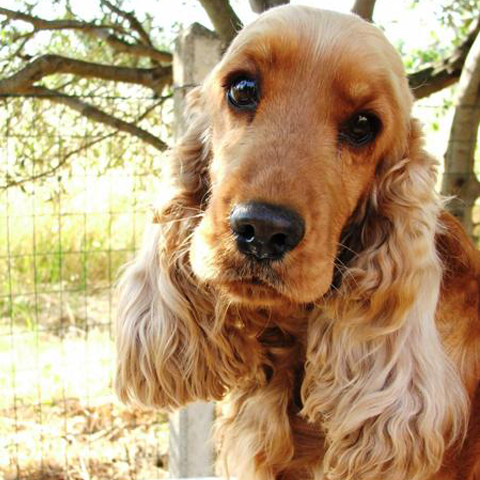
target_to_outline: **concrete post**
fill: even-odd
[[[183,114],[185,106],[185,97],[189,90],[200,84],[221,58],[221,43],[216,34],[199,24],[196,22],[178,36],[175,43],[175,49],[173,61],[174,103],[174,137],[179,139],[186,129],[185,119]]]
[[[213,403],[198,402],[187,407],[170,416],[170,442],[169,469],[171,477],[178,478],[206,477],[213,476],[214,453],[211,435],[215,408]],[[193,24],[176,39],[173,63],[174,95],[174,137],[179,138],[187,128],[183,114],[185,105],[185,96],[194,86],[199,85],[220,59],[221,55],[221,43],[213,32],[198,24]]]
[[[169,464],[169,471],[172,478],[180,478],[203,477],[212,476],[213,472],[214,456],[213,445],[211,441],[211,429],[213,424],[215,405],[211,403],[196,402],[172,414],[170,418],[170,441]]]

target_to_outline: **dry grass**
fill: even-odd
[[[166,417],[157,412],[129,409],[117,403],[112,392],[112,380],[114,353],[111,326],[111,313],[112,303],[109,291],[105,290],[101,295],[63,294],[61,301],[55,296],[42,295],[36,299],[42,305],[34,320],[13,322],[7,316],[0,321],[0,451],[8,453],[0,456],[0,479],[69,479],[76,480],[141,478],[148,479],[163,478],[167,475],[165,465],[168,446],[168,425]],[[25,314],[34,312],[35,304],[23,306]]]
[[[0,476],[6,480],[19,478],[32,479],[72,479],[77,480],[142,478],[147,479],[165,478],[167,474],[165,468],[165,460],[168,441],[168,425],[165,418],[152,411],[142,412],[125,408],[105,398],[95,404],[86,405],[81,399],[69,398],[61,401],[57,404],[37,406],[29,405],[17,406],[16,410],[6,409],[0,411],[0,450],[7,452],[7,456],[2,456],[0,460]]]
[[[125,479],[132,478],[155,479],[167,476],[164,466],[168,445],[168,426],[165,415],[128,409],[117,403],[112,392],[113,363],[115,358],[112,329],[115,303],[111,289],[121,265],[131,258],[150,214],[148,207],[150,178],[137,177],[125,169],[109,171],[108,175],[97,175],[78,165],[69,179],[59,182],[54,179],[34,188],[34,195],[15,189],[0,194],[0,479]]]

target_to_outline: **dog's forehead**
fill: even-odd
[[[389,81],[395,77],[401,78],[405,76],[400,58],[379,29],[355,16],[307,7],[288,6],[273,9],[242,30],[232,44],[221,63],[218,71],[219,75],[227,75],[232,71],[279,75],[284,71],[292,80],[299,77],[319,80],[329,77],[334,81],[338,80],[346,95],[354,97],[367,96],[378,81]]]

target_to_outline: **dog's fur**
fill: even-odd
[[[443,210],[435,189],[437,163],[424,151],[418,122],[411,117],[412,98],[400,59],[379,29],[354,16],[288,5],[266,13],[240,33],[205,83],[190,93],[189,129],[170,154],[168,179],[171,196],[159,209],[138,258],[128,267],[121,284],[119,312],[117,389],[120,399],[172,410],[195,400],[221,400],[229,393],[230,413],[219,421],[220,462],[241,480],[428,480],[480,480],[480,335],[479,302],[480,256],[458,222]],[[228,219],[234,205],[251,200],[283,205],[305,218],[306,234],[299,245],[278,262],[257,262],[238,252]],[[251,114],[233,111],[226,102],[225,87],[229,78],[239,73],[261,77],[261,97],[257,110]],[[339,138],[339,125],[357,110],[374,111],[383,125],[375,141],[364,147],[351,147]]]

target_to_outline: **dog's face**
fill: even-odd
[[[193,233],[190,254],[193,271],[200,279],[216,286],[237,302],[258,306],[268,306],[312,302],[324,295],[331,285],[342,232],[372,188],[376,174],[385,162],[392,163],[405,152],[411,99],[400,58],[379,30],[356,17],[304,8],[290,18],[290,7],[273,10],[242,31],[202,88],[200,103],[209,116],[210,132],[209,197],[203,218]]]

